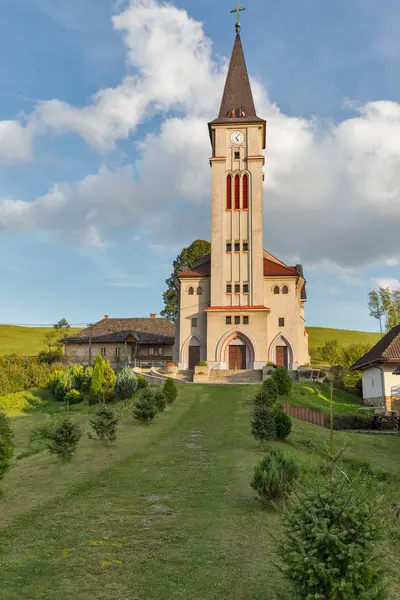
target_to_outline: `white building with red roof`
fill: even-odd
[[[270,362],[295,370],[300,366],[309,363],[308,338],[305,329],[304,307],[306,300],[306,283],[301,265],[289,266],[263,249],[263,208],[264,152],[266,145],[266,121],[257,117],[240,37],[237,33],[218,118],[209,124],[212,153],[210,160],[212,175],[211,255],[206,256],[193,267],[178,276],[177,285],[179,292],[179,316],[177,327],[176,347],[180,370],[193,369],[201,361],[207,361],[209,368],[225,370],[247,370],[260,369]]]

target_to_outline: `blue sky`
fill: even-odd
[[[168,5],[153,0],[3,0],[0,6],[0,66],[3,81],[0,92],[0,275],[4,291],[0,299],[0,321],[8,323],[51,323],[65,316],[72,323],[95,321],[107,313],[115,317],[144,316],[162,309],[161,295],[175,255],[197,237],[209,237],[210,186],[209,151],[206,122],[216,114],[234,37],[234,17],[228,13],[234,1],[190,0]],[[378,330],[366,309],[367,292],[381,282],[395,286],[399,276],[400,169],[399,42],[400,6],[393,0],[318,1],[314,0],[250,1],[242,14],[244,47],[259,114],[268,120],[267,174],[265,188],[265,248],[289,263],[303,262],[308,282],[307,323],[318,326]]]

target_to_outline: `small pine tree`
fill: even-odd
[[[117,437],[116,431],[117,429],[118,420],[115,416],[113,411],[110,407],[102,406],[96,413],[95,418],[90,420],[90,424],[95,433],[94,437],[90,434],[90,438],[99,440],[104,446],[115,441]]]
[[[165,384],[164,383],[163,391],[169,405],[175,402],[177,398],[178,392],[177,387],[173,379],[169,378],[168,378]]]
[[[65,419],[52,429],[49,429],[45,440],[45,444],[47,448],[52,454],[56,454],[62,462],[70,462],[80,440],[82,436],[82,432],[80,427],[69,419]]]
[[[0,413],[0,480],[4,477],[5,473],[10,469],[11,459],[13,455],[14,450],[13,437],[8,418],[4,413]],[[2,493],[0,489],[0,495]]]
[[[124,366],[121,371],[117,376],[115,386],[115,391],[118,396],[123,399],[127,399],[132,397],[136,391],[138,384],[137,379],[134,373],[133,369],[128,366]]]
[[[290,416],[286,414],[280,406],[275,406],[273,410],[273,416],[275,424],[276,435],[277,439],[282,440],[286,439],[290,435],[292,426],[292,422]]]
[[[163,412],[165,409],[167,404],[167,400],[165,395],[162,389],[158,389],[155,393],[154,395],[154,399],[156,407],[159,412]]]
[[[292,459],[285,458],[281,451],[275,449],[270,451],[258,465],[256,465],[253,478],[251,482],[251,487],[256,490],[262,502],[266,504],[281,501],[286,499],[294,482],[299,477],[299,469],[296,462]]]
[[[154,418],[156,416],[157,410],[153,394],[150,389],[143,389],[141,392],[134,405],[133,414],[134,418],[142,422],[147,424],[151,422]]]
[[[253,410],[251,424],[251,428],[253,436],[256,440],[261,441],[273,440],[276,436],[276,429],[273,408],[264,405],[258,406],[256,405]]]
[[[113,390],[115,385],[116,380],[116,376],[114,371],[111,366],[109,361],[104,361],[103,380],[103,387],[102,391],[103,403],[105,403],[105,392]]]
[[[281,396],[288,396],[292,389],[293,385],[293,381],[291,375],[285,367],[277,367],[274,372],[272,376],[277,386],[278,390],[278,394]]]
[[[351,485],[341,483],[320,489],[308,489],[299,494],[297,501],[284,512],[284,539],[280,546],[283,570],[286,576],[293,584],[302,599],[333,598],[337,600],[380,600],[385,597],[382,581],[382,571],[379,564],[379,558],[375,551],[375,542],[377,537],[376,506],[361,497]]]
[[[254,398],[254,404],[258,406],[266,406],[271,407],[275,404],[278,397],[278,389],[275,381],[271,378],[265,380],[262,387],[259,391]]]

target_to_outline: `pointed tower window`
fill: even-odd
[[[232,176],[228,174],[226,182],[226,209],[231,211],[232,207]]]
[[[229,110],[227,114],[227,118],[243,118],[247,116],[243,107],[236,107],[238,108],[233,108]]]
[[[274,294],[277,295],[280,293],[280,290],[278,286],[275,286],[274,289]]]
[[[243,189],[243,198],[242,202],[243,206],[242,206],[244,210],[247,210],[248,208],[248,176],[246,173],[243,177],[242,183]]]
[[[239,210],[240,208],[240,179],[239,175],[236,175],[235,178],[235,210]]]

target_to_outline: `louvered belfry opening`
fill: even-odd
[[[231,211],[232,207],[232,176],[228,174],[226,181],[226,209]]]
[[[245,210],[249,209],[248,208],[248,175],[244,174],[242,182],[243,191],[242,194],[243,201],[242,199],[242,208]]]
[[[240,179],[239,175],[236,175],[235,178],[235,209],[238,210],[240,209]]]

